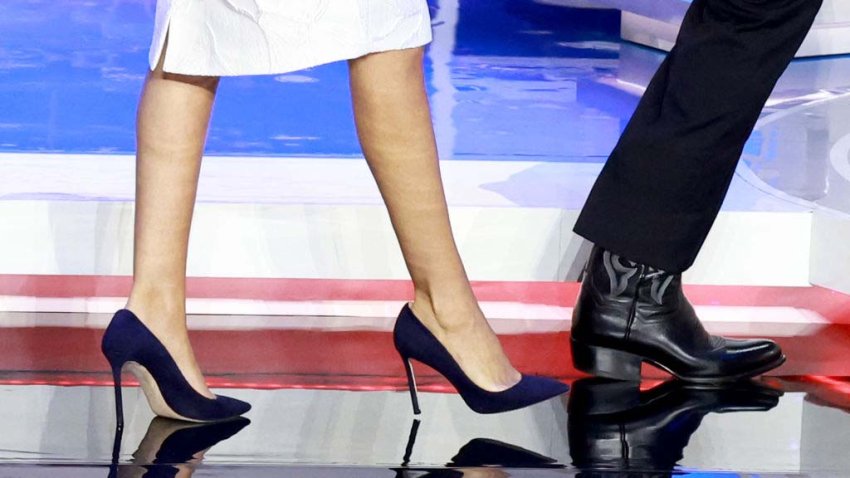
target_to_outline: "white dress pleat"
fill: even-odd
[[[431,42],[430,14],[426,0],[158,0],[155,29],[150,54],[150,64],[152,69],[159,63],[167,37],[168,44],[164,60],[164,71],[190,75],[225,76],[280,74],[340,60],[350,59],[376,52],[418,47]]]

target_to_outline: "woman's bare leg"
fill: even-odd
[[[423,71],[423,48],[373,54],[350,61],[351,87],[358,132],[363,151],[385,201],[407,265],[415,286],[415,298],[412,308],[417,316],[446,347],[470,378],[481,387],[493,391],[501,391],[517,383],[521,377],[505,355],[498,339],[480,310],[469,283],[452,234],[440,172]]]
[[[148,74],[139,105],[137,120],[136,202],[133,288],[127,305],[164,344],[191,385],[203,395],[214,397],[207,387],[190,345],[185,319],[185,287],[188,244],[201,160],[218,79],[213,77],[194,77],[164,73],[161,66]]]

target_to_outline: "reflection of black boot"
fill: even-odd
[[[621,380],[639,380],[641,363],[648,362],[663,369],[684,380],[701,383],[729,382],[761,374],[784,363],[785,357],[777,344],[769,340],[736,340],[708,335],[682,291],[681,276],[629,261],[595,246],[589,260],[579,299],[574,311],[572,327],[572,354],[575,367],[590,374]]]
[[[170,478],[176,476],[181,465],[194,465],[200,461],[198,454],[233,436],[249,424],[250,420],[240,417],[227,421],[208,424],[195,424],[157,417],[152,420],[145,436],[134,454],[134,459],[132,465],[120,466],[116,470],[119,477],[125,475],[121,469],[127,469],[126,476],[137,476],[141,470],[141,476],[148,478]]]
[[[597,378],[575,381],[569,404],[569,422],[568,430],[571,455],[575,466],[586,472],[591,470],[600,471],[599,476],[616,476],[620,472],[642,471],[661,473],[653,476],[667,476],[682,458],[684,450],[691,436],[699,427],[702,419],[706,414],[741,411],[767,411],[776,406],[783,392],[752,382],[744,382],[714,386],[698,386],[676,381],[667,382],[647,391],[640,391],[638,383],[620,382]]]

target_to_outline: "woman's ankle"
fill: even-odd
[[[450,293],[435,294],[431,292],[420,290],[415,291],[412,308],[416,316],[425,323],[438,327],[444,331],[448,331],[465,328],[479,320],[485,320],[471,289],[454,291]]]
[[[174,287],[153,287],[134,284],[132,291],[125,307],[132,312],[144,323],[148,325],[154,325],[158,328],[172,328],[178,326],[185,328],[185,298],[182,288],[178,289]]]

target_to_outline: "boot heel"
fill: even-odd
[[[572,339],[572,354],[574,365],[577,369],[586,373],[611,379],[630,381],[640,381],[642,357],[630,353],[597,346],[582,344]]]
[[[409,358],[405,358],[403,357],[407,378],[413,409],[415,415],[420,415],[421,411],[419,405],[416,387],[415,374],[414,376],[412,365]]]
[[[118,366],[112,365],[112,370],[114,386],[116,414],[116,422],[118,430],[122,430],[124,426],[123,413],[123,401],[121,383],[122,366]]]

